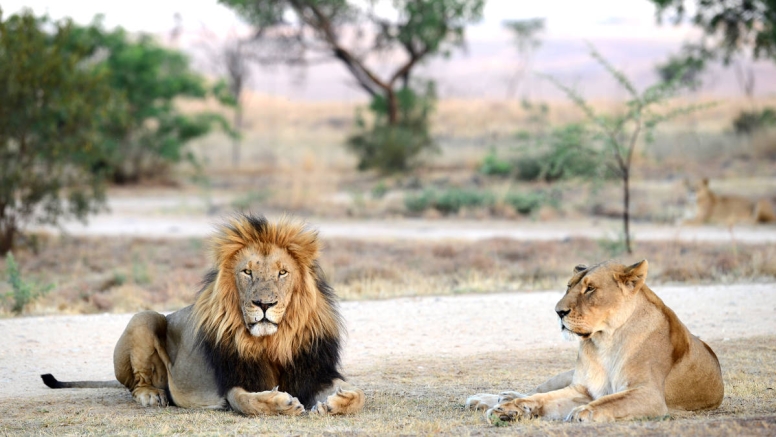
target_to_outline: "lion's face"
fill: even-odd
[[[554,308],[560,319],[562,331],[575,334],[583,339],[587,339],[599,332],[616,330],[624,323],[633,311],[633,297],[643,285],[646,277],[648,264],[646,260],[628,267],[619,264],[607,263],[589,267],[582,265],[575,267],[573,276],[569,282],[566,293]]]
[[[252,248],[245,248],[237,254],[235,265],[233,273],[239,294],[241,308],[245,325],[252,335],[257,337],[269,335],[276,333],[288,306],[295,283],[299,278],[299,268],[295,260],[285,251],[273,246],[266,254]]]

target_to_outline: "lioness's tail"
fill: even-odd
[[[51,374],[43,374],[41,377],[45,385],[53,389],[68,388],[122,388],[124,387],[118,380],[110,381],[75,381],[63,382],[58,380]]]

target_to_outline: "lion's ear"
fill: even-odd
[[[581,264],[574,267],[573,271],[575,274],[581,272],[585,270],[587,270],[588,267],[585,265]]]
[[[648,271],[648,260],[643,260],[630,266],[626,267],[625,271],[619,278],[620,282],[628,289],[635,293],[639,291],[645,283]]]
[[[701,182],[703,186],[708,187],[709,183],[709,179],[707,177],[703,177],[705,178],[702,178]]]

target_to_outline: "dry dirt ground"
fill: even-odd
[[[479,413],[464,410],[461,405],[468,394],[506,389],[527,390],[552,374],[573,366],[575,342],[562,341],[552,309],[561,295],[560,291],[393,299],[395,300],[343,302],[341,306],[348,330],[343,366],[351,380],[365,389],[369,399],[365,411],[358,416],[341,418],[244,418],[230,412],[186,411],[178,408],[144,409],[136,405],[125,390],[49,390],[40,381],[39,374],[50,372],[63,380],[112,378],[112,348],[130,316],[113,314],[77,316],[32,317],[0,320],[0,410],[0,434],[249,434],[262,433],[293,434],[417,434],[441,433],[471,435],[498,433],[558,434],[661,434],[774,435],[776,431],[776,400],[774,370],[776,354],[776,283],[764,284],[691,287],[655,287],[657,292],[695,334],[710,342],[720,356],[727,385],[726,399],[719,410],[694,414],[678,413],[663,421],[643,421],[587,426],[532,421],[498,429],[487,426]]]

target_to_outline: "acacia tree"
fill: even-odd
[[[509,81],[507,93],[510,97],[514,95],[522,80],[530,68],[535,52],[541,47],[542,41],[539,35],[545,31],[545,18],[532,18],[521,20],[513,20],[505,22],[504,26],[513,33],[514,43],[518,53],[519,61],[517,70]]]
[[[372,127],[357,117],[357,131],[348,141],[349,148],[360,157],[359,169],[377,168],[383,171],[401,171],[409,167],[413,158],[425,150],[435,149],[427,128],[434,98],[433,85],[423,80],[419,85],[411,80],[416,67],[431,57],[449,55],[454,49],[463,47],[465,26],[480,19],[485,0],[218,0],[235,10],[256,28],[257,38],[271,36],[272,41],[286,48],[276,60],[295,64],[317,62],[327,59],[335,59],[344,65],[358,84],[372,99],[369,109],[374,114]],[[382,56],[397,60],[395,68],[387,69],[374,64]]]
[[[53,22],[46,17],[36,18],[29,10],[4,19],[0,10],[0,126],[0,255],[12,249],[16,236],[27,223],[56,224],[60,218],[71,216],[81,219],[98,208],[104,200],[103,178],[95,164],[99,158],[99,122],[107,111],[111,96],[104,69],[93,68],[92,47],[75,37],[75,26],[68,20]]]
[[[671,81],[657,83],[640,92],[625,74],[614,67],[597,51],[591,47],[591,55],[613,78],[621,86],[626,90],[630,97],[621,113],[613,115],[598,114],[577,91],[563,84],[553,77],[546,76],[560,89],[581,109],[593,126],[596,141],[601,145],[601,156],[611,156],[607,163],[608,167],[622,181],[623,199],[623,210],[622,214],[624,250],[632,254],[632,246],[630,230],[630,185],[634,152],[643,134],[647,143],[652,141],[655,130],[660,123],[708,106],[709,105],[692,105],[661,111],[659,107],[678,92],[682,75],[678,75]]]
[[[481,19],[484,0],[394,0],[390,1],[370,0],[363,2],[340,0],[218,0],[234,9],[247,20],[261,29],[274,26],[285,26],[289,28],[289,39],[295,41],[308,51],[327,54],[342,62],[353,76],[361,88],[374,97],[383,96],[388,104],[388,123],[393,125],[399,122],[399,107],[396,93],[399,82],[407,87],[413,69],[426,58],[441,54],[449,54],[452,49],[463,46],[465,25]],[[402,62],[387,75],[380,75],[377,69],[368,65],[367,57],[376,54],[398,52],[404,56]],[[385,4],[392,4],[394,11],[388,14],[379,14],[378,9]],[[294,21],[290,25],[284,19],[290,15]]]

